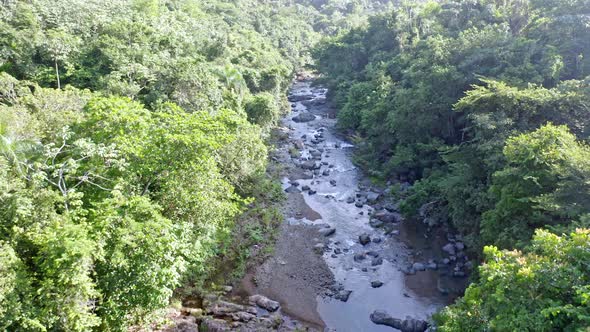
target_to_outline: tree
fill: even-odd
[[[480,278],[467,289],[465,296],[456,303],[448,307],[435,317],[441,332],[461,331],[512,331],[516,330],[541,331],[573,331],[586,330],[590,325],[590,311],[588,306],[590,274],[587,264],[590,250],[590,231],[586,229],[577,229],[568,235],[558,236],[547,231],[537,230],[530,246],[524,251],[502,251],[494,247],[485,247],[486,262],[480,267]]]
[[[78,51],[79,39],[64,30],[57,29],[47,31],[46,36],[47,38],[45,44],[46,51],[54,64],[57,83],[57,88],[61,90],[61,85],[59,67],[59,63],[67,64],[70,57]]]
[[[272,94],[266,93],[260,93],[245,101],[245,107],[246,113],[250,122],[258,125],[264,128],[268,128],[277,122],[280,115],[280,110]]]
[[[562,223],[578,218],[582,215],[590,212],[590,148],[585,144],[576,140],[575,136],[571,134],[565,126],[557,127],[549,124],[533,132],[510,138],[503,151],[507,161],[507,166],[495,173],[490,193],[496,197],[495,207],[483,214],[481,235],[485,243],[492,243],[505,248],[522,247],[531,236],[535,228]]]

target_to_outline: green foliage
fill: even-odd
[[[260,127],[248,122],[243,113],[223,109],[216,112],[187,112],[172,103],[164,103],[150,111],[140,103],[126,98],[104,97],[70,88],[59,91],[36,87],[35,91],[10,97],[11,103],[0,106],[2,145],[2,198],[0,233],[8,248],[1,267],[6,271],[1,297],[12,303],[23,302],[21,307],[14,305],[14,310],[0,312],[8,330],[58,330],[85,331],[95,328],[106,330],[124,330],[131,324],[141,323],[156,310],[166,306],[174,290],[183,279],[202,284],[214,265],[210,263],[227,237],[248,195],[246,189],[265,168],[266,152]]]
[[[145,317],[155,310],[166,306],[183,270],[185,261],[176,256],[180,243],[178,239],[177,228],[172,221],[162,216],[160,208],[144,196],[136,196],[126,197],[119,192],[114,192],[113,197],[105,200],[92,209],[93,230],[102,245],[100,255],[96,261],[95,272],[98,276],[97,287],[100,291],[101,297],[98,313],[103,320],[103,329],[119,329],[130,315],[134,317]]]
[[[18,257],[13,248],[8,244],[2,242],[0,257],[0,294],[0,322],[2,322],[1,329],[6,330],[13,326],[18,326],[21,328],[16,331],[45,331],[45,329],[38,319],[38,313],[32,305],[34,292],[30,283],[30,278],[23,263]]]
[[[485,247],[486,262],[480,267],[480,280],[469,287],[461,300],[445,309],[436,316],[440,331],[512,331],[516,330],[535,331],[579,331],[587,329],[590,324],[590,312],[588,306],[589,291],[588,287],[590,272],[587,265],[590,243],[589,230],[579,229],[569,235],[558,236],[545,231],[537,231],[530,246],[525,252],[513,251],[501,251],[494,247]]]
[[[371,175],[391,184],[404,214],[432,225],[448,224],[463,236],[471,257],[480,258],[483,246],[494,245],[502,249],[527,248],[536,229],[550,229],[556,232],[570,232],[573,227],[586,227],[590,208],[588,129],[590,116],[590,92],[588,85],[590,51],[587,1],[486,0],[476,1],[445,0],[418,4],[403,3],[392,11],[372,17],[366,25],[337,36],[325,38],[315,49],[316,66],[330,90],[330,97],[341,108],[337,118],[340,128],[355,139],[357,148],[355,161]],[[588,328],[586,295],[589,270],[577,270],[584,258],[569,250],[565,243],[586,235],[573,235],[561,240],[566,248],[562,251],[557,246],[540,253],[532,249],[526,254],[502,252],[496,249],[486,249],[488,259],[474,285],[469,288],[464,298],[441,314],[442,331],[539,331],[584,330]],[[538,247],[553,236],[540,232],[532,247]],[[566,275],[571,268],[574,276]]]
[[[517,243],[526,243],[530,237],[531,230],[549,224],[563,223],[577,218],[590,210],[590,148],[583,143],[577,142],[575,136],[571,134],[565,126],[558,127],[547,125],[534,132],[510,138],[504,150],[507,166],[494,174],[494,179],[490,191],[495,197],[496,204],[494,208],[484,213],[482,223],[482,237],[484,242],[510,248]]]
[[[272,95],[267,93],[262,93],[254,96],[245,102],[245,108],[249,121],[262,127],[266,128],[276,123],[280,115],[280,110]]]
[[[507,139],[511,136],[537,129],[549,121],[558,124],[565,124],[579,137],[587,137],[588,104],[587,83],[583,81],[569,81],[551,89],[536,87],[518,89],[496,81],[485,81],[486,85],[474,87],[455,105],[455,109],[469,119],[470,126],[463,129],[464,141],[459,145],[445,149],[442,156],[447,166],[443,175],[432,181],[438,183],[439,193],[448,203],[450,216],[456,228],[469,236],[471,246],[480,247],[487,242],[479,238],[481,214],[494,207],[497,196],[486,194],[492,183],[493,174],[505,167],[507,161],[503,151]],[[528,239],[533,229],[529,229],[522,233],[521,239]],[[516,241],[507,239],[509,245]]]
[[[441,216],[440,221],[449,220],[465,236],[470,248],[477,252],[486,242],[480,238],[482,214],[495,207],[497,197],[488,194],[493,174],[505,167],[507,162],[502,151],[508,137],[537,129],[548,122],[566,126],[581,139],[588,138],[588,81],[583,79],[590,73],[582,63],[590,49],[578,36],[590,36],[583,17],[574,11],[584,2],[574,2],[557,6],[538,1],[487,1],[467,2],[448,0],[437,3],[417,4],[403,4],[397,9],[371,18],[368,25],[339,36],[325,39],[314,51],[318,70],[325,74],[323,80],[331,89],[331,97],[341,108],[338,118],[342,129],[359,138],[356,161],[370,173],[395,183],[409,182],[415,186],[400,194],[405,214],[416,215],[419,207],[426,203],[437,202],[437,211],[447,213],[449,218]],[[555,23],[564,20],[565,15],[572,22],[562,29]],[[527,239],[535,228],[530,228],[521,238]],[[578,62],[571,60],[575,51],[580,58]],[[575,45],[568,44],[575,37]]]
[[[235,268],[242,272],[252,244],[270,244],[281,217],[277,205],[283,190],[264,176],[267,156],[266,138],[287,105],[285,94],[295,71],[310,62],[309,50],[322,34],[331,34],[363,24],[366,11],[385,7],[383,3],[329,0],[320,5],[306,1],[279,1],[271,6],[265,1],[172,0],[55,1],[38,0],[30,1],[3,1],[0,7],[0,243],[0,329],[14,331],[123,331],[148,322],[154,312],[167,306],[173,292],[182,284],[202,288],[215,274]]]

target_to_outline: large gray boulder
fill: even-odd
[[[316,162],[312,160],[308,160],[310,161],[306,161],[302,162],[301,167],[302,168],[306,170],[316,170],[321,168],[321,163]]]
[[[390,315],[383,311],[376,310],[369,316],[372,322],[378,325],[382,325],[389,326],[402,331],[403,332],[422,332],[426,331],[428,327],[428,323],[426,321],[415,319],[407,316],[404,320],[391,317]]]
[[[293,121],[296,122],[301,123],[314,121],[316,116],[308,112],[303,112],[292,118]]]
[[[264,309],[270,312],[273,312],[278,310],[280,306],[279,302],[271,300],[264,296],[260,295],[253,295],[248,298],[250,299],[249,300],[250,304],[259,306],[259,307]]]
[[[395,223],[400,222],[402,218],[400,214],[398,213],[385,211],[379,211],[373,214],[374,218],[386,223]]]

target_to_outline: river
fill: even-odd
[[[454,300],[464,288],[467,279],[453,276],[453,261],[447,262],[449,254],[441,249],[445,244],[458,242],[442,229],[427,230],[421,221],[403,219],[396,209],[396,205],[382,188],[372,185],[352,161],[354,146],[338,134],[334,112],[326,97],[327,90],[313,85],[313,79],[295,81],[289,93],[293,111],[281,120],[284,136],[274,157],[284,169],[283,187],[288,193],[284,211],[285,219],[274,254],[263,264],[251,270],[242,283],[242,289],[250,294],[261,293],[281,302],[284,313],[325,331],[352,332],[379,332],[396,331],[391,327],[374,324],[369,317],[374,310],[382,310],[394,317],[403,319],[407,316],[426,320],[433,313]],[[371,241],[363,245],[358,238],[367,234]],[[376,215],[386,222],[375,221]]]

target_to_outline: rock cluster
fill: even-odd
[[[287,327],[283,326],[284,319],[280,312],[280,304],[262,295],[255,295],[248,297],[248,304],[241,304],[228,301],[215,294],[208,294],[203,300],[203,308],[183,308],[181,311],[183,315],[178,319],[172,331],[177,332],[196,332],[200,331],[217,332],[235,331],[248,332],[253,332],[288,331],[295,331],[302,327],[300,326]]]

